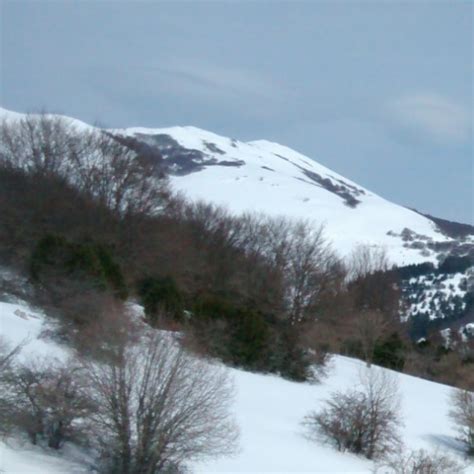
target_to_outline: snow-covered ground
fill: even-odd
[[[289,382],[276,376],[255,374],[230,368],[235,380],[236,396],[234,411],[241,431],[240,452],[233,457],[219,459],[203,463],[196,463],[191,467],[198,473],[263,472],[370,473],[373,467],[371,462],[348,453],[340,453],[328,446],[306,439],[300,422],[308,411],[316,409],[332,391],[352,387],[357,383],[360,372],[364,370],[362,362],[338,356],[332,359],[329,375],[319,384]],[[424,448],[441,450],[461,459],[461,451],[447,415],[449,387],[405,375],[395,374],[399,381],[402,397],[401,411],[404,423],[402,434],[404,443],[411,448]],[[22,353],[23,358],[34,358],[40,356],[67,357],[69,350],[42,336],[49,323],[46,317],[22,304],[0,303],[0,334],[13,343],[26,341]],[[67,474],[87,471],[88,467],[77,460],[78,456],[71,447],[63,454],[31,447],[28,443],[19,444],[15,439],[0,443],[0,472],[11,473],[22,473]],[[470,465],[467,472],[473,474],[474,466]]]
[[[357,385],[360,372],[365,370],[363,364],[357,360],[338,356],[333,358],[331,371],[328,377],[316,385],[289,382],[275,376],[256,375],[241,371],[233,370],[238,388],[236,413],[242,432],[242,452],[233,459],[222,459],[195,467],[202,472],[273,472],[370,473],[374,466],[371,462],[347,453],[339,453],[330,447],[306,439],[300,422],[307,412],[316,409],[330,393]],[[396,374],[400,385],[402,400],[401,409],[404,426],[401,431],[404,444],[411,448],[445,452],[453,457],[462,457],[459,444],[455,439],[447,414],[450,388],[445,386],[402,374]],[[474,473],[472,464],[466,472]]]
[[[6,442],[0,442],[0,472],[7,474],[74,474],[90,472],[89,466],[83,465],[77,461],[68,458],[67,453],[58,453],[38,447],[35,447],[25,442],[19,442],[15,440],[9,440]]]
[[[47,334],[50,329],[49,322],[42,312],[30,308],[24,303],[10,303],[0,302],[0,335],[13,346],[23,344],[24,346],[20,354],[20,358],[27,359],[33,357],[54,357],[64,359],[68,354],[68,349],[48,339]]]

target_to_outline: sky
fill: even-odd
[[[473,2],[460,0],[432,1],[345,0],[269,1],[216,1],[0,0],[0,107],[21,112],[44,110],[60,113],[109,127],[192,125],[241,140],[268,139],[293,148],[392,201],[442,218],[474,223],[473,114]]]

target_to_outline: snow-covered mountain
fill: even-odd
[[[235,212],[257,211],[272,215],[282,215],[311,220],[325,226],[326,236],[341,255],[348,255],[358,243],[384,247],[393,263],[401,265],[426,261],[436,262],[438,257],[454,247],[465,245],[464,253],[474,242],[474,232],[460,239],[452,238],[432,220],[414,211],[388,201],[367,189],[321,165],[312,159],[282,145],[263,140],[244,142],[221,136],[193,127],[174,127],[159,129],[131,128],[112,131],[117,135],[131,139],[128,143],[145,153],[158,152],[170,176],[173,187],[192,199],[206,200],[223,205]]]
[[[254,211],[274,215],[281,215],[313,221],[317,225],[324,225],[326,237],[341,256],[347,255],[359,244],[384,247],[392,263],[403,265],[428,261],[435,262],[453,250],[462,255],[474,250],[474,229],[467,225],[462,236],[453,236],[437,221],[389,201],[307,157],[285,146],[263,140],[245,142],[225,137],[194,127],[152,128],[133,128],[106,130],[140,153],[151,155],[161,162],[168,173],[173,188],[193,200],[203,200],[226,206],[231,211],[236,213]],[[0,119],[17,120],[24,115],[0,109]],[[66,118],[77,130],[86,130],[94,127],[75,119]]]

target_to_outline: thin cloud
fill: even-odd
[[[436,94],[425,94],[407,95],[391,101],[387,104],[386,109],[393,124],[405,130],[417,135],[442,143],[452,143],[457,144],[464,143],[470,139],[472,123],[467,109],[451,100]]]
[[[197,97],[231,101],[240,100],[280,101],[289,98],[291,92],[282,85],[260,73],[251,70],[229,66],[218,65],[206,62],[189,60],[188,59],[179,61],[173,60],[161,67],[155,69],[167,82],[161,84],[171,92],[184,93]]]

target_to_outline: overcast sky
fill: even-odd
[[[277,1],[82,1],[0,0],[1,34],[0,106],[22,112],[44,109],[112,127],[192,125],[243,140],[264,138],[288,145],[392,201],[441,217],[473,223],[473,3],[469,1]]]

